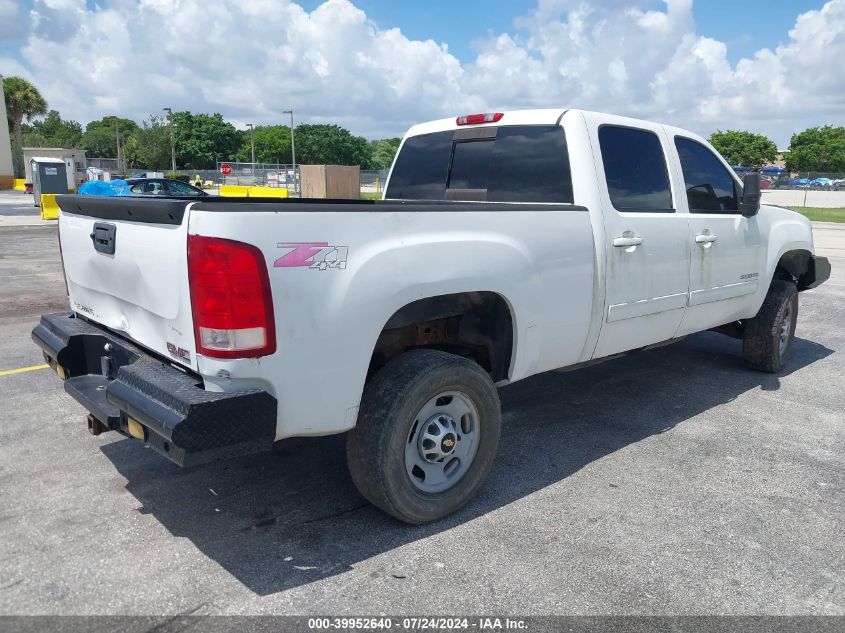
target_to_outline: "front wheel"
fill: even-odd
[[[354,483],[363,496],[382,510],[407,523],[418,524],[434,521],[454,512],[472,498],[485,479],[493,463],[499,439],[501,422],[500,405],[496,389],[487,373],[473,361],[438,350],[413,350],[394,359],[381,369],[365,387],[357,425],[349,434],[347,444],[348,465]]]
[[[798,314],[798,295],[795,283],[783,280],[774,280],[760,310],[754,318],[745,323],[743,338],[743,353],[746,364],[756,370],[772,373],[782,370],[786,363],[793,344]]]

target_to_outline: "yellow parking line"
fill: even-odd
[[[41,364],[32,366],[14,369],[0,371],[0,377],[10,375],[18,374],[33,371],[49,368],[50,366],[47,364]]]

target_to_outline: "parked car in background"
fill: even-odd
[[[837,179],[833,180],[832,185],[832,189],[837,190],[845,190],[845,178],[841,178],[843,179]]]
[[[819,188],[829,188],[832,186],[833,180],[825,177],[822,177],[814,179],[810,183],[812,187]]]
[[[773,188],[777,189],[788,188],[791,186],[791,180],[788,174],[780,174],[774,179],[773,184]]]
[[[798,188],[809,188],[811,185],[811,180],[807,178],[798,178],[790,180],[790,186]]]
[[[180,181],[167,179],[153,179],[141,178],[137,179],[133,178],[126,181],[133,195],[145,195],[177,197],[194,196],[207,196],[208,194],[201,189]]]

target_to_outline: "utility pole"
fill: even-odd
[[[293,173],[294,185],[294,191],[297,192],[296,164],[295,145],[294,123],[293,111],[291,110],[286,110],[282,112],[290,114],[290,125],[291,133]]]
[[[175,143],[175,139],[173,130],[172,113],[172,109],[168,107],[169,108],[163,108],[163,112],[167,112],[168,118],[168,122],[170,130],[171,146],[172,172],[176,171]]]
[[[251,150],[251,159],[253,166],[253,171],[255,168],[255,156],[254,133],[254,127],[252,123],[247,124],[250,130]]]

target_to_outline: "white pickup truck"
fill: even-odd
[[[556,368],[573,367],[714,329],[742,340],[742,352],[749,367],[774,373],[783,367],[794,339],[799,293],[829,278],[828,260],[815,256],[810,222],[787,209],[761,205],[756,174],[742,183],[705,140],[687,131],[659,124],[569,108],[470,115],[416,125],[403,138],[382,201],[197,199],[60,196],[59,233],[71,313],[44,315],[32,334],[69,393],[87,409],[91,433],[113,430],[146,443],[178,464],[187,465],[271,448],[278,439],[348,432],[348,467],[360,492],[379,508],[408,523],[426,523],[455,511],[473,496],[491,468],[499,441],[501,416],[496,387]]]

